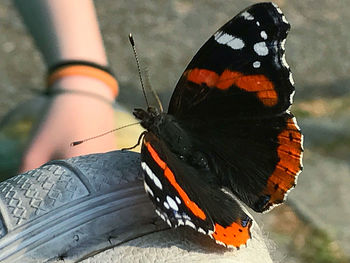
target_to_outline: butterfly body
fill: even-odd
[[[168,145],[170,151],[175,154],[178,158],[192,166],[201,169],[209,170],[207,157],[205,155],[201,150],[199,146],[196,142],[196,138],[190,134],[190,128],[186,126],[175,118],[175,117],[169,114],[159,113],[153,109],[148,112],[141,109],[136,109],[134,112],[135,116],[142,119],[143,118],[142,126],[155,136],[164,142]]]
[[[264,212],[283,202],[288,192],[296,185],[296,179],[302,168],[302,135],[294,117],[289,110],[294,92],[294,84],[291,73],[284,56],[284,43],[290,26],[279,8],[271,3],[261,3],[252,6],[241,12],[216,32],[196,54],[181,76],[171,99],[167,114],[152,107],[134,110],[135,117],[141,120],[141,124],[146,130],[141,149],[141,163],[145,176],[145,189],[155,206],[159,216],[172,227],[186,225],[214,239],[217,243],[230,247],[240,247],[251,237],[250,228],[253,222],[247,214],[238,199],[257,212]]]

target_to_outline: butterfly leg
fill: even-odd
[[[140,135],[137,142],[134,146],[126,148],[122,148],[121,151],[131,150],[135,148],[139,145],[140,145],[141,140],[143,137],[147,132],[148,131],[143,131]]]

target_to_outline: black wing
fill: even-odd
[[[145,188],[154,204],[160,217],[172,227],[187,225],[193,228],[199,232],[208,235],[219,243],[231,247],[239,247],[247,242],[250,237],[250,229],[252,221],[233,198],[222,190],[221,186],[210,180],[211,176],[210,170],[202,169],[197,169],[183,161],[180,157],[172,152],[164,141],[161,140],[151,132],[147,132],[143,142],[141,155],[142,159],[142,167],[145,172]]]
[[[295,185],[296,177],[301,172],[302,137],[294,117],[288,110],[291,105],[294,92],[294,84],[290,70],[285,60],[284,44],[290,26],[280,9],[272,3],[259,3],[248,8],[236,16],[216,32],[195,55],[178,82],[170,102],[168,113],[174,116],[196,140],[195,146],[208,158],[212,170],[217,176],[221,185],[229,188],[242,200],[256,211],[264,211],[283,201],[289,189]]]
[[[178,82],[170,102],[168,113],[181,118],[193,117],[204,119],[217,118],[218,114],[229,118],[238,117],[252,117],[280,113],[286,110],[291,104],[290,99],[294,89],[291,74],[284,58],[284,42],[291,25],[272,3],[261,3],[252,6],[236,16],[216,32],[203,46],[194,57]]]

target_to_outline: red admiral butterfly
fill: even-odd
[[[293,115],[289,110],[294,94],[294,84],[291,72],[286,62],[284,45],[290,26],[280,9],[274,3],[258,3],[244,10],[217,31],[196,54],[182,75],[171,98],[168,113],[159,112],[156,108],[150,107],[146,111],[142,109],[134,109],[134,115],[141,120],[141,124],[147,131],[144,136],[141,153],[141,164],[145,174],[144,183],[146,191],[153,202],[160,217],[172,227],[187,225],[212,238],[218,243],[230,247],[239,247],[251,238],[250,229],[253,221],[244,211],[235,196],[257,212],[265,212],[284,201],[289,190],[295,186],[297,177],[302,168],[303,137]]]

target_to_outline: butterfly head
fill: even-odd
[[[133,114],[137,119],[141,120],[141,124],[144,128],[149,130],[154,123],[155,123],[155,119],[160,116],[160,114],[157,108],[150,106],[146,110],[139,108],[134,109]]]

